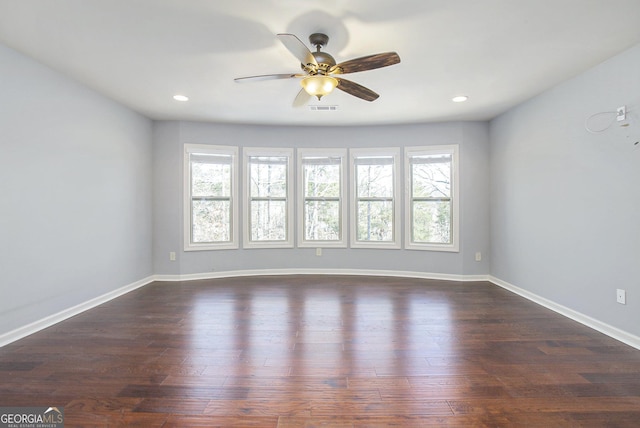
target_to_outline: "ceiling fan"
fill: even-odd
[[[320,50],[328,43],[329,37],[321,33],[314,33],[309,36],[310,44],[316,47],[316,51],[312,53],[302,41],[293,34],[282,33],[276,35],[285,46],[301,63],[301,67],[304,73],[292,73],[261,75],[237,78],[233,80],[240,82],[295,78],[301,78],[302,88],[294,100],[293,106],[298,107],[304,105],[311,96],[315,96],[320,100],[322,96],[329,94],[336,88],[356,97],[370,102],[375,100],[380,96],[370,89],[351,81],[335,76],[338,75],[366,71],[396,64],[400,62],[400,58],[396,52],[389,52],[370,55],[350,60],[337,64],[334,58],[329,54]]]

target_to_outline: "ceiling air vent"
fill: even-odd
[[[338,110],[338,106],[336,105],[309,105],[310,110],[313,111],[334,111]]]

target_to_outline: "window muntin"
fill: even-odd
[[[237,224],[235,220],[237,209],[237,148],[232,147],[197,145],[185,145],[185,250],[237,248]]]
[[[298,149],[298,168],[300,185],[298,194],[299,204],[299,232],[298,246],[303,247],[307,246],[346,247],[346,242],[344,236],[346,228],[346,222],[344,202],[345,198],[344,173],[346,154],[346,150],[339,149],[331,150]]]
[[[245,212],[245,247],[293,247],[292,218],[292,169],[291,165],[292,151],[287,149],[245,149],[245,166],[247,181],[247,202]]]
[[[406,248],[448,251],[457,251],[458,206],[457,193],[457,146],[433,146],[427,147],[406,149],[405,169],[407,178],[406,183],[407,190],[406,223],[407,227]]]
[[[397,170],[399,149],[391,149],[384,151],[377,149],[353,149],[351,159],[353,190],[353,204],[351,228],[351,247],[370,247],[399,248],[400,244],[399,208]]]

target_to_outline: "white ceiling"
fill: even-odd
[[[640,42],[640,0],[215,0],[0,0],[0,41],[73,78],[91,88],[151,118],[261,124],[328,125],[385,124],[457,120],[486,120]],[[396,51],[403,61],[398,65],[344,76],[381,94],[379,100],[369,103],[337,90],[312,105],[338,105],[338,111],[312,111],[308,108],[292,108],[292,102],[300,87],[297,79],[275,80],[238,84],[233,78],[262,74],[300,72],[300,62],[277,40],[276,33],[293,33],[306,43],[310,33],[324,32],[331,38],[325,49],[339,62],[374,53]],[[471,98],[465,103],[452,103],[450,98],[463,93]],[[187,103],[176,102],[171,97],[178,93],[191,97]]]

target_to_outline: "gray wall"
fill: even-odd
[[[640,49],[639,45],[519,106],[491,122],[491,212],[492,276],[630,333],[640,336],[640,145],[633,144],[640,139]],[[627,128],[615,123],[604,132],[593,134],[584,129],[586,119],[598,112],[612,111],[623,104],[631,109]],[[594,129],[602,129],[614,116],[610,114],[594,116],[588,123]],[[616,304],[616,288],[627,289],[627,306]]]
[[[138,115],[16,52],[0,45],[0,234],[0,335],[152,275],[151,201],[152,121]]]
[[[487,123],[454,123],[374,127],[325,127],[319,128],[252,126],[187,122],[164,122],[155,124],[154,157],[154,265],[156,274],[197,274],[215,271],[237,271],[259,269],[369,269],[464,275],[485,275],[489,273],[488,255],[489,251],[489,144]],[[324,249],[321,257],[315,256],[315,249],[250,249],[183,252],[182,233],[183,205],[182,178],[183,147],[185,143],[224,145],[278,147],[399,147],[444,144],[459,144],[461,169],[461,240],[459,253],[434,252],[409,250]],[[476,251],[482,251],[485,257],[481,262],[474,261]],[[170,251],[175,251],[178,257],[175,262],[168,261]]]

